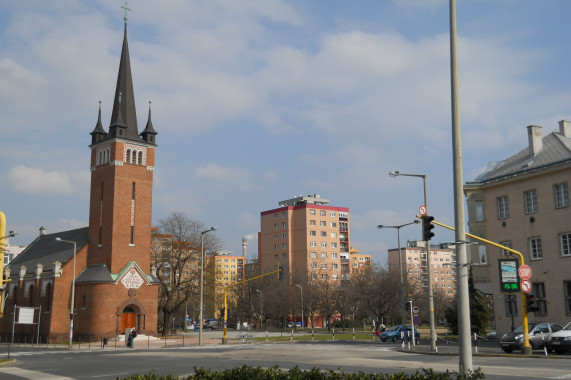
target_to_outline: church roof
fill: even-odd
[[[533,154],[528,147],[502,161],[495,161],[489,162],[483,172],[473,180],[466,183],[468,185],[478,185],[498,181],[512,177],[556,166],[567,164],[571,164],[571,138],[567,137],[559,132],[553,132],[542,139],[542,149],[538,152]]]
[[[73,245],[69,243],[60,241],[56,241],[56,236],[63,240],[76,241],[76,248],[78,253],[88,242],[88,227],[82,228],[49,234],[41,235],[37,238],[21,253],[12,261],[7,265],[13,274],[17,272],[21,266],[25,266],[27,272],[34,272],[36,268],[37,264],[42,264],[45,270],[51,269],[56,261],[59,261],[62,265],[68,261],[73,259]]]

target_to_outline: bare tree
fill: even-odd
[[[167,335],[171,314],[180,308],[189,298],[198,297],[199,288],[201,233],[205,228],[203,224],[193,220],[180,213],[173,213],[168,218],[160,220],[158,229],[153,233],[151,248],[151,254],[152,262],[156,269],[157,276],[161,284],[159,292],[159,309],[163,317],[163,335]],[[218,250],[221,246],[220,240],[214,234],[205,234],[204,241],[205,252]]]

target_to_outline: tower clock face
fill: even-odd
[[[122,279],[121,281],[126,288],[128,289],[132,288],[134,289],[138,289],[144,282],[144,280],[137,271],[136,269],[132,268],[131,268],[128,272]]]

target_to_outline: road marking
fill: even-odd
[[[16,367],[8,367],[4,368],[0,368],[0,373],[10,374],[11,375],[20,377],[31,380],[73,380],[73,378],[66,377],[54,375],[49,374],[44,372],[34,371],[27,370]]]
[[[571,379],[571,374],[565,374],[567,375],[562,375],[554,377],[551,377],[551,379]]]

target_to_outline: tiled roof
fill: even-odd
[[[553,166],[567,163],[571,163],[571,138],[566,137],[558,132],[553,132],[543,138],[543,147],[539,152],[534,155],[526,148],[506,159],[502,161],[489,162],[485,170],[473,180],[466,183],[468,184],[480,184],[497,181],[517,175],[535,171]]]
[[[57,236],[63,240],[75,241],[78,253],[88,242],[88,227],[84,227],[78,229],[42,235],[37,238],[21,253],[12,261],[8,265],[12,273],[18,272],[21,266],[25,266],[29,274],[35,271],[37,264],[42,264],[45,270],[51,270],[55,262],[58,261],[62,264],[73,259],[73,245],[69,243],[55,240]]]

